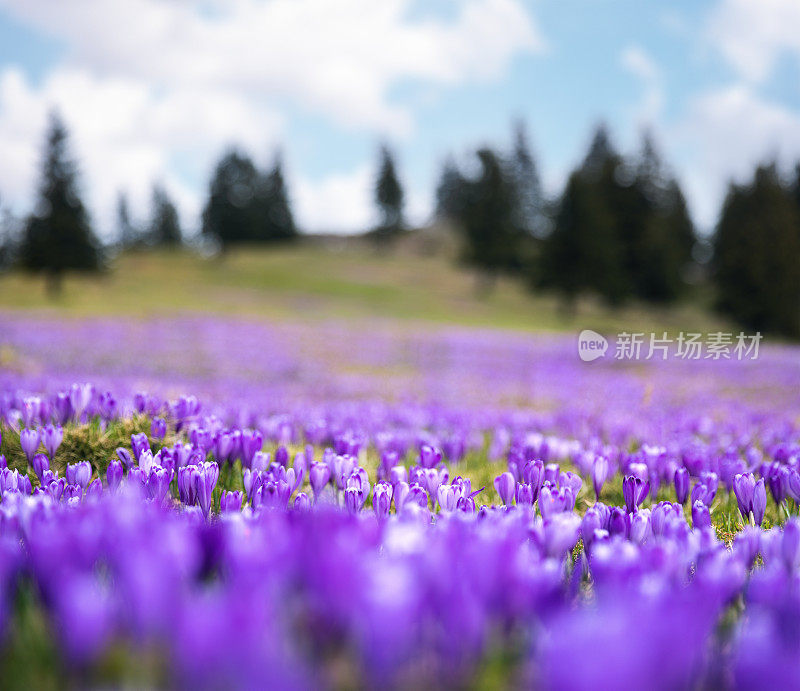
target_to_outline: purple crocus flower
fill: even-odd
[[[154,466],[149,474],[147,484],[147,489],[149,497],[157,503],[162,503],[169,489],[169,485],[172,479],[172,472],[165,469],[159,466]]]
[[[600,494],[603,486],[608,476],[609,470],[609,464],[608,459],[603,456],[597,456],[593,459],[591,475],[596,498],[599,501]]]
[[[87,487],[91,479],[92,471],[91,465],[88,461],[84,461],[74,464],[67,464],[65,476],[66,474],[67,483],[71,485],[76,485],[83,489]]]
[[[239,438],[240,451],[241,459],[243,467],[250,468],[254,454],[262,448],[263,442],[263,436],[259,430],[252,430],[246,429],[241,431]]]
[[[142,453],[146,451],[150,452],[150,446],[148,438],[145,433],[138,433],[131,436],[131,446],[133,451],[133,455],[138,461]]]
[[[703,501],[698,499],[693,502],[692,507],[692,520],[694,529],[704,529],[709,527],[712,525],[710,513],[708,506]]]
[[[688,470],[684,467],[680,467],[675,472],[673,480],[676,494],[676,501],[681,505],[685,503],[689,495],[690,483],[690,478]]]
[[[20,444],[25,455],[30,464],[40,444],[40,433],[38,429],[26,428],[20,431]]]
[[[376,484],[373,491],[373,510],[378,519],[384,519],[388,517],[390,510],[393,494],[393,487],[387,482],[383,481]]]
[[[294,505],[294,509],[298,511],[309,511],[311,508],[311,501],[308,495],[304,492],[299,492],[295,498]]]
[[[321,461],[312,463],[309,473],[309,479],[315,499],[316,500],[322,490],[328,483],[331,476],[331,472],[329,466],[324,462]]]
[[[410,492],[410,485],[406,482],[400,481],[393,485],[393,497],[395,509],[398,513],[401,511]]]
[[[211,507],[212,494],[217,482],[219,475],[219,466],[213,462],[207,462],[197,467],[197,471],[193,476],[196,499],[204,516],[208,518]]]
[[[753,494],[753,500],[752,507],[753,517],[756,525],[761,525],[765,514],[767,501],[765,484],[763,478],[761,478],[756,482]]]
[[[533,494],[533,489],[530,484],[522,483],[518,483],[516,487],[515,499],[518,506],[532,506],[535,500]]]
[[[107,484],[110,490],[115,491],[121,484],[123,477],[123,465],[119,460],[113,459],[108,463],[106,474]]]
[[[438,487],[436,497],[441,511],[448,513],[452,512],[457,508],[458,500],[462,498],[461,489],[459,486],[451,484],[449,485],[443,484]]]
[[[50,463],[48,457],[44,454],[39,453],[34,456],[32,463],[33,470],[41,483],[44,472],[50,469]]]
[[[515,488],[516,483],[514,477],[510,472],[506,471],[495,478],[494,483],[495,488],[503,504],[507,506],[510,506],[514,500]]]
[[[151,436],[159,440],[164,438],[166,434],[167,430],[167,426],[166,421],[162,418],[158,417],[153,419],[151,423]]]
[[[734,479],[734,493],[736,497],[739,510],[744,520],[746,521],[751,518],[751,514],[753,510],[753,503],[756,481],[753,474],[750,473],[746,474],[737,474]]]
[[[442,460],[442,451],[428,444],[422,444],[420,448],[419,461],[419,465],[423,468],[432,468],[438,466]]]
[[[539,493],[544,482],[544,463],[539,459],[525,463],[522,469],[522,481],[526,484],[530,485],[532,489],[535,502],[538,497]]]
[[[42,438],[46,451],[51,459],[54,457],[63,440],[64,432],[62,427],[49,424],[43,430]]]
[[[396,485],[400,482],[408,483],[409,477],[407,468],[403,465],[398,465],[391,468],[389,475],[389,479],[392,485]]]
[[[425,488],[420,483],[415,483],[410,486],[406,496],[402,503],[403,508],[404,508],[410,505],[415,505],[424,508],[428,508],[429,496]],[[395,492],[397,492],[397,488],[395,488]]]
[[[285,467],[288,466],[289,458],[289,454],[288,450],[284,445],[280,445],[275,452],[275,462],[279,463],[280,465]]]
[[[767,478],[768,486],[776,505],[780,506],[784,501],[787,495],[790,474],[789,470],[786,466],[774,464],[773,468]]]
[[[560,472],[560,466],[554,463],[550,463],[545,466],[544,471],[544,481],[549,482],[557,486]]]
[[[354,470],[350,475],[347,481],[347,489],[355,489],[358,493],[360,504],[360,509],[365,504],[369,496],[371,489],[371,487],[366,470],[360,467]]]
[[[82,384],[73,384],[69,392],[69,399],[71,407],[76,419],[80,421],[82,414],[90,404],[94,391],[94,387],[88,383]]]
[[[362,504],[360,500],[359,490],[355,488],[347,488],[344,493],[345,506],[347,510],[351,515],[355,515],[361,510]]]
[[[648,494],[650,485],[649,481],[645,481],[637,476],[629,475],[623,479],[623,496],[628,513],[633,513],[641,504]]]
[[[241,491],[229,491],[223,490],[220,497],[220,513],[233,513],[241,511],[243,496]]]
[[[125,468],[129,468],[133,466],[133,459],[129,451],[122,447],[116,448],[116,453],[119,459]]]

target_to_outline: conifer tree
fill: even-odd
[[[397,173],[393,155],[387,146],[383,145],[380,149],[378,173],[375,181],[374,196],[380,215],[380,222],[375,232],[376,237],[380,240],[387,240],[397,236],[402,231],[404,224],[403,214],[404,194]]]
[[[758,167],[751,183],[743,186],[731,185],[724,203],[713,241],[714,255],[713,259],[714,279],[717,290],[717,304],[720,309],[747,327],[796,337],[800,335],[800,235],[800,215],[790,190],[781,183],[775,164]]]
[[[117,235],[121,246],[126,249],[132,248],[140,243],[142,239],[138,231],[131,221],[128,200],[126,193],[120,192],[117,198],[117,205],[116,209],[117,219]]]
[[[519,122],[515,128],[513,154],[511,160],[511,170],[517,189],[519,204],[519,222],[523,230],[530,235],[540,235],[546,230],[546,223],[543,193],[537,167],[530,148],[526,130],[523,123]]]
[[[92,230],[88,213],[80,196],[77,168],[69,153],[67,129],[57,114],[52,112],[47,135],[41,177],[35,210],[26,221],[20,253],[20,262],[22,267],[47,274],[49,291],[56,293],[60,292],[62,275],[69,270],[97,270],[100,266],[99,244]]]
[[[266,176],[262,185],[262,194],[260,198],[259,205],[261,212],[257,221],[260,232],[257,232],[257,239],[268,241],[288,241],[297,237],[297,230],[291,208],[284,177],[282,159],[280,154],[276,154],[272,169]]]
[[[182,233],[180,227],[179,217],[176,209],[163,186],[156,184],[153,189],[152,206],[152,217],[150,231],[151,240],[156,246],[173,247],[182,244]]]
[[[507,173],[499,156],[491,150],[485,148],[476,152],[481,166],[479,177],[465,184],[461,210],[460,227],[464,237],[463,259],[466,263],[479,269],[483,279],[481,286],[484,290],[491,290],[499,273],[518,266],[521,234],[519,223],[519,203],[516,186]]]

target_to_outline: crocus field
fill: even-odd
[[[198,689],[505,688],[581,689],[800,688],[800,349],[763,345],[757,360],[579,361],[573,337],[367,321],[313,324],[205,317],[145,320],[61,318],[0,314],[0,673],[3,688],[161,687]]]

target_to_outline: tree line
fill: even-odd
[[[645,134],[635,155],[626,157],[617,150],[605,126],[597,127],[585,156],[570,174],[560,195],[552,200],[545,194],[524,126],[518,123],[508,152],[485,147],[460,164],[451,156],[444,163],[436,190],[436,218],[452,227],[460,241],[460,260],[477,270],[479,290],[489,292],[500,275],[518,276],[534,289],[558,293],[568,308],[584,295],[598,296],[614,307],[633,299],[662,304],[677,301],[697,290],[697,278],[712,284],[717,309],[749,328],[800,337],[800,164],[791,179],[785,180],[774,163],[759,166],[746,184],[730,184],[714,233],[708,238],[698,238],[679,182],[662,159],[652,138]],[[6,213],[0,216],[0,268],[13,264],[45,274],[54,291],[66,270],[95,270],[103,266],[106,251],[97,238],[81,196],[76,165],[69,152],[67,128],[55,113],[48,128],[35,209],[20,223]],[[202,215],[202,239],[223,251],[236,244],[287,242],[298,237],[279,153],[268,170],[261,170],[246,153],[233,149],[223,153],[212,174]],[[174,247],[186,242],[176,207],[162,184],[153,187],[151,218],[141,226],[132,221],[126,195],[118,195],[116,247],[131,249],[151,246]],[[369,233],[379,247],[387,248],[407,230],[404,214],[404,192],[392,151],[380,147],[373,196],[380,220]]]

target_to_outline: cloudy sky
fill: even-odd
[[[128,191],[136,216],[146,215],[152,181],[161,181],[176,198],[186,228],[196,230],[205,188],[216,157],[230,144],[244,146],[265,166],[281,145],[298,222],[311,231],[356,231],[374,221],[370,190],[378,141],[387,139],[398,152],[412,219],[421,223],[428,217],[439,168],[448,151],[463,156],[483,142],[507,147],[512,120],[525,118],[547,188],[554,193],[585,150],[594,123],[606,118],[622,150],[633,150],[642,127],[649,126],[684,184],[698,224],[711,226],[728,178],[742,178],[760,158],[776,156],[788,167],[800,153],[800,0],[421,0],[0,0],[0,198],[21,214],[30,207],[48,109],[57,106],[70,127],[92,213],[103,235],[112,231],[116,191]]]

